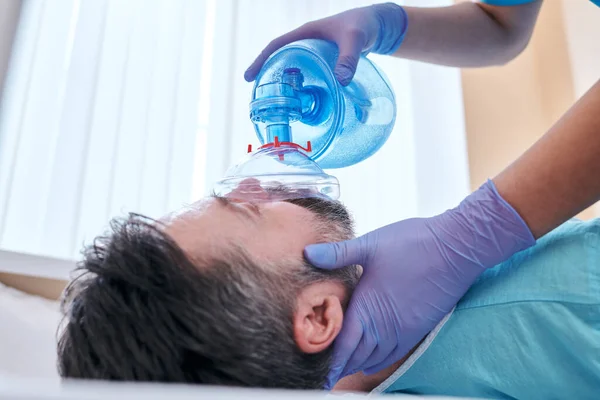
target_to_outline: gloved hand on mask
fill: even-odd
[[[337,43],[339,54],[334,73],[340,84],[347,86],[353,78],[361,54],[371,53],[382,54],[391,54],[395,52],[402,42],[407,28],[407,18],[406,13],[402,7],[393,3],[385,3],[349,10],[333,16],[307,23],[298,28],[271,41],[246,71],[244,76],[247,81],[254,80],[267,58],[278,49],[292,42],[304,39],[322,39]]]

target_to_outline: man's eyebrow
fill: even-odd
[[[249,218],[253,219],[257,216],[261,216],[261,212],[257,205],[251,202],[245,202],[251,206],[250,209],[242,207],[230,207],[232,203],[234,203],[230,198],[213,193],[212,192],[211,197],[215,198],[220,204],[226,207],[229,207],[235,212],[242,214]]]
[[[212,192],[210,196],[211,197],[217,200],[220,204],[225,206],[230,204],[230,200],[227,197],[219,195],[214,192]]]

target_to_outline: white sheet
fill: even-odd
[[[0,284],[0,375],[59,379],[56,369],[56,332],[60,319],[59,304],[57,302],[30,295]]]
[[[49,400],[63,399],[67,400],[98,400],[103,399],[152,400],[164,399],[175,400],[196,400],[200,399],[223,400],[236,400],[240,399],[259,400],[273,400],[277,399],[298,400],[361,398],[373,397],[373,395],[363,394],[332,394],[316,391],[304,391],[245,389],[238,388],[182,385],[176,385],[106,382],[69,382],[62,384],[52,380],[14,379],[4,379],[0,375],[0,399]],[[401,395],[381,396],[390,399],[396,399],[400,398],[438,400],[447,399],[443,397],[428,397]],[[455,400],[460,398],[451,398]]]

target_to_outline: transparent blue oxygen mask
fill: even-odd
[[[261,188],[286,198],[318,196],[336,200],[340,196],[339,182],[335,177],[324,172],[323,168],[340,168],[355,164],[373,155],[387,141],[395,121],[396,111],[394,94],[389,83],[381,71],[367,58],[361,56],[354,79],[348,86],[342,87],[337,81],[333,73],[338,54],[335,44],[319,40],[302,40],[288,45],[275,52],[265,63],[256,79],[250,104],[250,117],[261,145],[255,152],[249,145],[249,154],[237,164],[230,168],[223,179],[216,184],[215,192],[220,195],[243,192],[246,184],[248,193],[257,188],[257,181]]]
[[[327,174],[313,161],[305,154],[292,146],[282,145],[277,147],[270,146],[249,154],[228,170],[224,178],[215,185],[214,190],[217,195],[245,198],[255,198],[265,199],[264,192],[268,193],[267,200],[282,200],[296,198],[319,197],[337,200],[340,194],[339,183],[336,177]]]

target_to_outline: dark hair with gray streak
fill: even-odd
[[[58,350],[60,375],[64,377],[75,378],[135,381],[150,381],[306,389],[322,389],[329,369],[332,347],[314,355],[303,353],[294,342],[292,319],[297,292],[313,282],[333,279],[345,283],[350,293],[358,279],[358,268],[350,267],[335,271],[322,271],[307,265],[296,268],[267,268],[255,265],[241,249],[232,248],[229,256],[223,259],[191,260],[161,228],[160,223],[132,213],[126,218],[113,220],[109,234],[100,237],[84,251],[84,259],[79,266],[80,276],[69,284],[64,294],[62,307],[65,317],[60,333]],[[317,202],[315,213],[324,216],[336,214],[333,209],[324,208]],[[299,205],[311,209],[316,203],[309,201]]]

